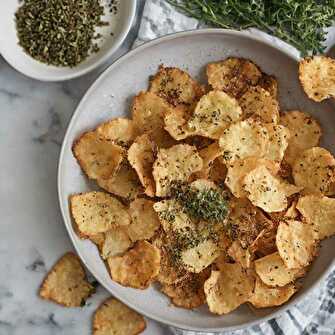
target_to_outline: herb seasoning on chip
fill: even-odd
[[[102,36],[94,33],[96,27],[108,24],[102,21],[101,17],[104,13],[104,9],[98,0],[25,0],[15,14],[17,31],[20,46],[32,57],[37,60],[54,66],[73,67],[85,60],[91,52],[96,52],[99,50],[96,40]]]

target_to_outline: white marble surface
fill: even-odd
[[[95,295],[89,300],[87,306],[79,309],[68,309],[40,300],[36,294],[39,286],[47,271],[64,252],[73,249],[65,230],[58,206],[57,189],[56,185],[58,157],[63,136],[72,114],[81,97],[97,76],[97,72],[75,80],[60,84],[38,82],[25,77],[14,70],[0,57],[0,211],[1,215],[0,224],[0,335],[85,335],[91,333],[91,319],[93,311],[103,299],[109,294],[100,287]],[[142,41],[176,30],[172,22],[166,22],[160,27],[146,16],[146,34],[142,34]],[[150,321],[145,335],[170,334],[168,330]],[[190,19],[181,18],[180,31],[185,26],[189,27]],[[158,14],[162,10],[157,1],[153,1],[153,8]],[[335,34],[332,34],[329,41],[333,41]],[[197,23],[191,22],[195,29]]]

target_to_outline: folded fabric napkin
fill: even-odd
[[[299,335],[316,334],[323,335],[334,334],[335,326],[335,270],[322,285],[317,288],[302,301],[294,307],[284,313],[279,317],[244,330],[223,333],[234,335]],[[145,5],[140,29],[134,47],[146,41],[168,34],[180,31],[200,28],[203,26],[196,20],[185,16],[177,11],[164,0],[147,0]],[[283,49],[290,50],[298,55],[298,53],[293,47],[278,39],[261,32],[255,29],[250,29],[249,33],[255,35],[260,35]],[[210,335],[207,333],[195,333],[171,328],[172,332],[178,335]]]

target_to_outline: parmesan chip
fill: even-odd
[[[239,241],[235,240],[231,245],[228,250],[227,253],[234,261],[238,263],[244,268],[250,268],[252,260],[252,255],[249,250],[250,249],[243,249]]]
[[[146,322],[144,318],[139,314],[128,307],[121,302],[113,298],[109,298],[100,305],[96,311],[94,315],[93,322],[93,335],[135,335],[139,334],[145,330],[146,326]]]
[[[277,250],[276,243],[276,239],[277,227],[273,224],[265,228],[261,230],[261,231],[256,238],[252,243],[249,248],[251,252],[258,255],[265,256],[273,253]]]
[[[189,309],[197,308],[205,303],[204,283],[209,276],[209,271],[205,270],[200,273],[196,274],[191,274],[186,278],[177,284],[168,285],[166,284],[162,286],[162,292],[168,296],[171,300],[172,304],[178,307]]]
[[[259,166],[250,172],[244,177],[244,181],[243,188],[247,194],[248,199],[256,206],[261,208],[267,212],[278,212],[284,210],[287,206],[287,199],[286,194],[279,180],[272,175],[267,168],[263,166]]]
[[[238,240],[243,248],[248,248],[253,242],[263,229],[268,228],[272,224],[257,207],[253,206],[249,200],[245,198],[236,199],[236,198],[230,202],[231,211],[230,215],[228,219],[228,224],[231,228],[230,234],[232,239],[238,239]]]
[[[159,96],[165,100],[170,104],[174,106],[189,106],[195,103],[204,94],[204,90],[202,86],[193,79],[189,74],[182,70],[174,67],[168,67],[160,66],[158,72],[151,78],[150,83],[149,91]]]
[[[155,194],[155,184],[152,173],[152,168],[155,158],[155,147],[149,136],[146,134],[141,135],[143,136],[138,137],[128,150],[128,160],[137,173],[140,180],[144,188],[144,193],[152,198]]]
[[[105,179],[114,175],[123,159],[124,149],[110,141],[99,137],[97,131],[92,131],[82,134],[74,143],[72,149],[73,153],[79,164],[87,176],[92,179]]]
[[[219,315],[226,314],[234,310],[242,304],[248,301],[252,294],[254,287],[254,278],[247,273],[238,263],[231,264],[225,263],[220,271],[212,271],[210,278],[205,282],[204,287],[207,303],[211,312]]]
[[[322,193],[326,195],[331,195],[335,194],[335,190],[331,187],[335,180],[335,159],[331,153],[325,149],[320,147],[315,147],[310,149],[305,150],[295,162],[293,166],[292,174],[296,185],[303,187],[306,193]]]
[[[160,253],[158,249],[147,241],[138,241],[134,247],[121,256],[111,257],[107,260],[110,270],[112,279],[122,285],[128,287],[143,289],[147,288],[156,277],[158,275],[160,268]]]
[[[158,202],[156,202],[153,207],[157,214],[164,230],[166,232],[174,231],[175,232],[182,230],[193,228],[194,224],[187,214],[185,212],[180,204],[176,200],[172,199],[167,199],[169,200],[165,200]]]
[[[153,166],[153,176],[156,183],[156,195],[161,197],[169,195],[170,187],[172,182],[186,182],[193,173],[201,170],[203,165],[202,159],[197,152],[195,147],[189,146],[190,145],[179,144],[167,149],[160,149],[158,153],[157,158]]]
[[[70,196],[70,206],[72,215],[80,236],[81,238],[89,237],[98,233],[103,233],[116,226],[124,226],[130,224],[130,218],[124,205],[119,201],[108,194],[103,192],[94,192],[81,193]]]
[[[210,239],[200,243],[196,246],[182,251],[181,254],[181,261],[185,269],[190,272],[198,273],[205,269],[208,266],[214,262],[214,261],[219,255],[221,251],[217,244]]]
[[[285,152],[285,161],[292,165],[301,153],[303,151],[318,145],[322,134],[321,128],[318,122],[313,118],[309,115],[303,112],[296,110],[292,110],[294,111],[289,111],[282,114],[280,121],[281,124],[288,128],[290,135],[287,148]]]
[[[277,99],[278,93],[278,83],[275,77],[275,76],[270,75],[263,73],[261,78],[260,79],[257,84],[264,89],[269,92],[271,96],[275,99]]]
[[[255,157],[262,158],[266,154],[269,143],[269,135],[267,129],[258,121],[250,119],[238,122],[225,129],[219,140],[219,144],[222,151],[224,161],[227,163],[231,163],[238,159],[242,159],[253,156]]]
[[[153,243],[160,251],[161,258],[160,263],[160,271],[157,277],[157,281],[164,285],[170,286],[171,285],[175,285],[182,281],[186,280],[190,275],[175,258],[175,251],[173,246],[171,242],[172,237],[167,234],[162,234],[154,240]]]
[[[203,163],[203,167],[200,171],[195,173],[195,177],[198,179],[206,179],[208,178],[214,161],[221,155],[221,151],[217,143],[218,142],[215,142],[204,148],[199,151],[199,154],[202,159]]]
[[[305,92],[309,98],[315,101],[320,102],[330,97],[335,97],[335,60],[329,57],[323,56],[313,56],[312,58],[308,57],[300,61],[299,68],[299,78]]]
[[[300,269],[288,269],[285,265],[283,261],[278,252],[273,253],[258,259],[254,262],[256,272],[264,284],[271,286],[278,286],[282,287],[292,282],[300,276],[304,275],[304,271]]]
[[[239,103],[242,109],[244,118],[254,117],[259,118],[264,122],[268,123],[272,123],[276,124],[279,120],[279,104],[277,100],[271,96],[271,94],[260,86],[253,86],[248,89],[241,97],[239,100]]]
[[[133,121],[129,119],[125,118],[116,118],[99,125],[96,131],[99,137],[112,142],[123,147],[128,148],[135,139],[139,134],[139,130]]]
[[[90,234],[89,238],[97,247],[100,252],[101,252],[105,239],[105,234],[103,233],[97,233],[99,234],[91,235]]]
[[[201,97],[189,119],[186,126],[189,132],[214,139],[218,139],[227,127],[240,119],[242,115],[242,111],[236,99],[232,98],[222,91],[212,91]]]
[[[154,202],[143,198],[139,198],[130,203],[129,210],[131,218],[131,222],[129,226],[127,226],[128,234],[130,238],[133,242],[152,238],[160,226],[159,218],[157,214],[153,208]]]
[[[248,158],[237,160],[228,165],[228,169],[226,178],[225,183],[235,197],[239,198],[244,197],[247,195],[243,188],[244,182],[244,177],[251,171],[260,166],[265,166],[275,175],[278,171],[278,166],[273,162],[269,160],[258,158],[252,157],[248,157]]]
[[[289,284],[285,286],[281,287],[270,287],[266,285],[258,278],[256,278],[255,287],[254,291],[252,295],[248,300],[254,307],[259,308],[264,308],[276,306],[279,306],[283,304],[288,301],[297,290],[293,284]]]
[[[143,192],[139,179],[136,172],[130,165],[126,158],[124,159],[116,173],[111,178],[107,179],[98,179],[97,183],[100,187],[109,192],[126,199],[128,201],[133,199]]]
[[[265,158],[280,163],[282,160],[289,143],[290,136],[290,132],[288,128],[284,126],[280,125],[266,124],[265,126],[268,132],[269,136],[269,144],[268,149],[265,155]]]
[[[131,247],[132,243],[129,237],[127,232],[127,228],[123,226],[118,226],[120,227],[114,227],[109,230],[105,233],[105,237],[104,242],[102,248],[102,259],[106,259],[112,256],[116,256],[122,254],[128,250]]]
[[[319,195],[307,195],[299,199],[296,207],[310,225],[312,225],[313,229],[316,233],[318,238],[321,240],[325,238],[329,237],[335,234],[335,199]]]
[[[239,98],[249,87],[257,84],[262,75],[260,69],[252,62],[248,60],[242,58],[230,57],[225,60],[214,63],[209,63],[206,70],[209,84],[216,90],[221,90],[225,92],[234,97]]]
[[[164,119],[165,115],[171,111],[172,107],[167,103],[160,97],[153,93],[149,92],[142,92],[134,98],[132,109],[132,115],[133,121],[139,129],[143,132],[150,133],[153,140],[159,147],[168,147],[174,144],[174,140],[170,136],[164,129]]]
[[[305,267],[310,264],[316,254],[317,238],[312,226],[308,224],[293,220],[288,220],[280,223],[278,227],[276,238],[276,244],[280,255],[287,268],[292,269],[299,269]]]
[[[68,307],[78,307],[84,305],[87,298],[94,292],[94,288],[87,280],[85,271],[78,257],[73,252],[68,252],[60,258],[56,264],[55,264],[42,283],[39,293],[40,297],[47,300],[53,301],[61,305]]]

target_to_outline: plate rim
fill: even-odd
[[[127,37],[134,23],[135,18],[138,5],[138,0],[129,0],[129,4],[130,10],[129,14],[124,22],[124,28],[119,35],[106,54],[90,65],[80,70],[76,70],[73,68],[75,71],[74,72],[55,77],[52,75],[35,75],[28,72],[21,67],[14,63],[8,55],[0,45],[0,54],[7,63],[14,69],[25,76],[43,82],[61,82],[66,81],[77,78],[84,75],[89,73],[94,70],[106,63],[109,58],[115,54]],[[110,67],[108,66],[102,73]],[[111,65],[115,64],[113,62]]]
[[[266,45],[283,53],[298,63],[301,58],[289,50],[280,48],[280,46],[272,43],[261,36],[250,35],[249,31],[238,31],[230,29],[210,28],[204,29],[193,29],[175,33],[168,34],[143,43],[115,60],[108,68],[103,71],[88,89],[81,99],[75,110],[67,127],[63,140],[61,150],[59,155],[57,181],[58,199],[64,225],[74,247],[76,252],[85,266],[106,290],[112,295],[139,313],[148,318],[166,325],[189,331],[208,332],[236,331],[262,323],[279,316],[299,303],[315,290],[327,277],[330,273],[335,265],[335,258],[331,264],[317,280],[301,295],[283,305],[276,308],[277,309],[268,315],[260,317],[253,321],[244,322],[237,326],[217,327],[212,328],[204,327],[200,328],[195,326],[193,327],[177,322],[167,321],[161,318],[142,311],[134,306],[131,301],[124,299],[101,282],[99,278],[93,272],[82,255],[74,239],[73,232],[67,223],[66,217],[68,214],[63,206],[61,190],[63,165],[62,164],[67,146],[68,138],[82,108],[91,94],[108,75],[122,62],[135,55],[143,50],[151,47],[163,42],[191,35],[203,35],[215,33],[224,35],[242,37],[246,38],[252,41],[256,41]]]

